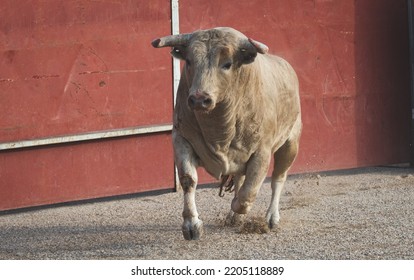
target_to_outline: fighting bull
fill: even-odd
[[[167,36],[152,41],[153,48],[172,47],[171,56],[185,61],[178,89],[172,132],[175,160],[184,194],[184,203],[182,232],[186,240],[198,240],[203,233],[203,224],[196,209],[195,194],[198,178],[196,168],[200,166],[217,179],[222,181],[221,185],[229,188],[234,186],[234,196],[227,221],[234,222],[249,211],[266,176],[273,155],[274,165],[271,181],[272,195],[265,219],[271,229],[279,222],[279,199],[289,170],[297,154],[302,125],[301,118],[298,79],[292,67],[282,58],[268,54],[268,47],[262,43],[247,37],[240,32],[231,28],[222,27],[185,34]]]

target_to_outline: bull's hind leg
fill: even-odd
[[[274,169],[272,175],[271,187],[272,189],[272,195],[271,202],[266,215],[266,220],[270,228],[276,226],[279,221],[280,217],[279,210],[279,202],[282,191],[287,177],[287,173],[293,162],[297,154],[298,150],[299,138],[294,140],[288,140],[278,149],[274,155]]]
[[[196,168],[197,166],[196,157],[190,144],[186,140],[176,133],[173,132],[173,137],[175,158],[180,182],[184,193],[184,208],[182,213],[184,221],[182,227],[183,236],[187,240],[198,240],[201,236],[203,232],[203,223],[200,219],[196,208],[195,195],[198,178]]]

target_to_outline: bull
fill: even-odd
[[[185,61],[180,79],[174,113],[172,134],[175,160],[179,178],[184,194],[184,203],[182,232],[186,240],[198,240],[203,232],[203,224],[196,209],[195,194],[198,180],[197,167],[202,167],[210,174],[227,186],[234,186],[234,195],[227,221],[235,224],[244,214],[248,213],[267,174],[272,155],[275,160],[271,179],[272,197],[265,218],[270,228],[274,228],[279,222],[279,201],[288,172],[298,152],[299,142],[302,127],[298,79],[292,67],[282,58],[268,54],[268,47],[262,43],[247,37],[237,30],[225,26],[186,34],[171,35],[154,40],[152,44],[155,48],[172,47],[171,56]]]

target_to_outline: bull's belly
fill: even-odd
[[[238,164],[232,163],[225,165],[219,165],[213,164],[209,162],[207,163],[201,162],[201,166],[211,175],[217,179],[219,179],[224,175],[229,175],[244,174],[246,169],[246,164]]]
[[[246,170],[247,163],[250,156],[249,155],[239,154],[237,156],[233,155],[229,156],[230,155],[221,155],[219,154],[213,158],[205,159],[201,158],[200,165],[211,175],[217,179],[220,179],[224,175],[244,175]]]

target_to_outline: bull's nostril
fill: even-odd
[[[206,107],[211,105],[212,103],[212,99],[211,98],[207,98],[203,101],[203,105],[206,106]]]
[[[195,105],[196,102],[194,97],[192,96],[190,96],[188,100],[188,104],[190,105],[190,107],[196,106]]]
[[[212,98],[204,96],[190,95],[187,100],[188,105],[190,109],[195,110],[207,110],[211,108],[213,103],[213,102]]]

